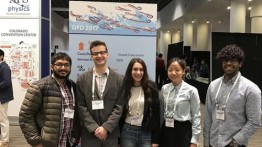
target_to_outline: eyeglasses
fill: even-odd
[[[92,52],[90,53],[94,56],[98,56],[99,54],[102,55],[106,54],[108,52],[106,51],[101,51],[97,52]]]
[[[58,63],[56,64],[52,64],[54,65],[58,67],[58,68],[62,68],[64,65],[65,68],[69,68],[71,66],[68,62],[67,64]]]

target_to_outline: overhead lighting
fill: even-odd
[[[210,22],[210,20],[208,16],[206,19],[206,23],[209,24]]]
[[[250,2],[253,0],[248,0]]]
[[[195,23],[195,19],[191,19],[193,20],[190,22]]]
[[[252,8],[249,2],[248,9],[249,10],[253,9]]]
[[[227,10],[230,10],[231,8],[231,4],[230,0],[228,0]]]

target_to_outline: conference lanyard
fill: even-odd
[[[182,85],[178,91],[178,92],[174,99],[174,109],[173,107],[174,111],[173,109],[173,116],[176,109],[177,101],[177,100],[181,94],[180,92],[183,87],[183,82],[182,80]],[[171,83],[168,91],[168,94],[166,100],[166,106],[165,111],[167,114],[168,110],[168,102],[171,91],[172,85],[171,87]],[[172,116],[167,116],[170,117]]]
[[[65,92],[62,87],[56,79],[52,73],[52,78],[54,78],[54,79],[57,83],[59,86],[62,96],[65,98],[66,96]],[[74,107],[75,105],[75,97],[73,88],[71,85],[71,92],[73,104]],[[68,101],[67,103],[65,99],[66,104],[69,106],[69,102]]]
[[[94,71],[93,75],[92,84],[92,98],[94,101],[95,98],[95,94],[94,96],[95,90],[95,84],[96,76]],[[105,86],[107,81],[107,77],[104,81],[103,86],[100,92],[101,94],[101,99],[103,96],[103,92],[104,94]]]
[[[226,102],[225,102],[224,106],[221,107],[225,109],[226,107],[226,105],[228,101],[230,95],[237,83],[241,75],[239,71],[236,79],[233,85],[226,98]],[[223,82],[223,78],[221,78],[221,80],[216,94],[215,98],[216,106],[218,106],[218,100],[217,102],[218,96],[218,94],[221,88],[222,82]]]
[[[136,114],[139,115],[139,113],[140,103],[144,101],[142,98],[142,87],[139,92],[139,97],[137,105]],[[130,99],[128,103],[129,107],[129,112],[131,116],[130,103]]]
[[[73,87],[71,87],[71,93],[73,104],[74,107],[75,105],[75,99]],[[63,86],[60,86],[60,90],[64,98],[66,97],[66,95],[65,90],[61,87]],[[66,104],[69,105],[69,101],[68,103],[65,99]]]

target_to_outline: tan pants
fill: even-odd
[[[3,104],[0,103],[0,126],[1,130],[0,139],[0,143],[4,143],[9,142],[9,122],[7,114],[8,106],[8,102],[7,102]]]

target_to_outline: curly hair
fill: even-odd
[[[131,89],[134,85],[134,78],[133,80],[132,75],[133,65],[136,63],[140,63],[142,65],[144,74],[141,80],[141,85],[144,92],[145,97],[146,101],[150,104],[148,105],[151,106],[152,100],[151,90],[150,89],[149,78],[146,65],[144,61],[142,59],[138,58],[133,58],[129,63],[127,67],[124,79],[124,88],[125,90],[124,95],[125,99],[129,100],[131,96]]]
[[[216,58],[217,59],[222,61],[226,60],[227,61],[235,59],[239,61],[239,62],[243,62],[245,57],[245,55],[243,49],[236,45],[237,44],[231,44],[233,45],[228,45],[223,48],[217,53]]]

